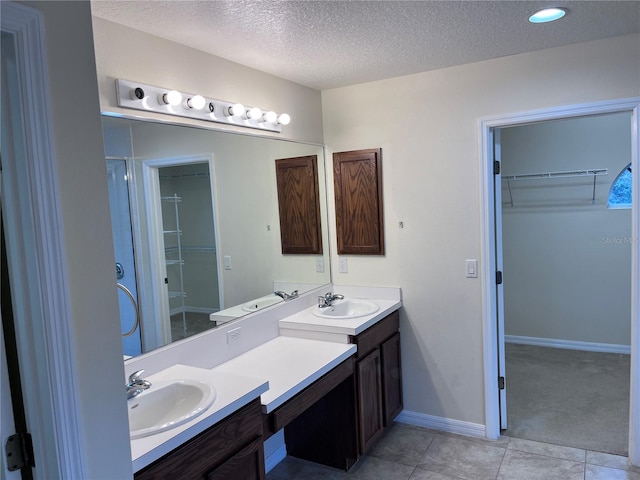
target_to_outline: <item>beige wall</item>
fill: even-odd
[[[593,168],[608,168],[608,175],[596,177],[595,204],[592,204],[593,178],[571,178],[521,181],[511,182],[513,208],[510,203],[508,185],[503,181],[503,232],[505,335],[630,346],[631,290],[631,241],[631,219],[631,209],[607,209],[610,188],[617,176],[631,161],[630,113],[613,114],[553,121],[501,129],[502,176],[527,173],[552,172]]]
[[[132,470],[123,380],[122,348],[118,323],[112,320],[119,315],[114,274],[114,261],[101,124],[99,108],[89,2],[44,2],[23,2],[43,14],[45,37],[43,41],[46,51],[49,82],[51,122],[58,180],[65,254],[67,259],[67,289],[71,304],[72,326],[75,342],[72,354],[77,370],[77,378],[68,378],[68,388],[72,388],[79,404],[80,426],[86,464],[86,478],[95,479],[129,478]],[[79,452],[67,452],[61,454],[74,459]]]
[[[334,274],[334,283],[339,285],[368,284],[401,286],[403,291],[403,309],[401,315],[405,408],[411,411],[484,425],[484,396],[481,285],[479,279],[465,279],[465,259],[481,257],[480,225],[481,219],[478,141],[478,118],[640,95],[640,39],[637,34],[541,51],[355,86],[323,91],[322,100],[325,144],[334,151],[382,147],[386,254],[382,257],[349,257],[349,274]],[[337,260],[333,259],[333,272],[337,271]]]
[[[141,112],[117,107],[115,79],[124,79],[162,87],[166,87],[228,101],[235,101],[276,111],[289,113],[292,119],[291,124],[284,127],[282,134],[254,131],[260,134],[302,141],[323,143],[320,92],[208,54],[98,18],[93,17],[94,33],[101,109],[105,111],[139,116]],[[247,133],[253,133],[250,129],[180,118],[178,122],[186,124],[197,124],[229,130],[233,129]],[[160,114],[144,113],[147,117],[168,121],[172,119]]]

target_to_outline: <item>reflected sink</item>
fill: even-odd
[[[150,388],[137,396],[127,401],[130,433],[132,439],[149,436],[178,426],[197,417],[209,408],[215,400],[216,392],[212,386],[204,382],[193,380],[186,379],[182,380],[154,382]]]
[[[379,306],[375,303],[370,301],[357,299],[345,299],[334,302],[332,306],[323,308],[315,307],[312,312],[315,316],[330,319],[347,319],[356,318],[372,314],[379,310]]]
[[[269,295],[251,301],[246,303],[241,306],[242,310],[249,312],[253,312],[281,302],[284,300],[282,298],[275,295]]]

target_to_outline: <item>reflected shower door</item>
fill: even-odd
[[[127,164],[126,159],[109,157],[107,161],[108,186],[116,267],[116,281],[125,287],[132,293],[134,298],[138,299],[130,205]],[[118,292],[121,329],[122,334],[131,331],[136,320],[136,312],[134,307],[124,291],[119,288]],[[129,356],[142,354],[141,333],[140,324],[136,329],[129,335],[122,338],[124,355]]]

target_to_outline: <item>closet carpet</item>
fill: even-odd
[[[630,355],[593,352],[515,344],[508,343],[506,347],[507,414],[508,428],[504,433],[512,437],[585,449],[624,456],[628,456],[628,443]]]

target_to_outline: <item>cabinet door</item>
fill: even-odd
[[[357,363],[357,383],[359,415],[360,453],[364,454],[371,445],[383,431],[382,402],[381,361],[379,349],[376,349]]]
[[[227,480],[231,479],[244,480],[263,480],[265,477],[264,454],[263,443],[261,439],[257,439],[219,466],[207,476],[207,480]]]
[[[395,417],[399,414],[403,407],[402,392],[401,358],[400,349],[400,334],[398,332],[380,345],[381,352],[383,403],[384,426],[387,427],[391,425]]]

